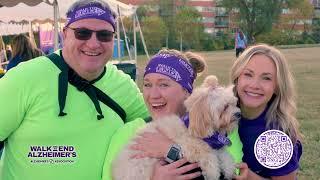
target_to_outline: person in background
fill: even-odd
[[[234,63],[231,69],[231,80],[235,87],[235,93],[238,98],[242,116],[239,125],[239,133],[241,141],[243,144],[243,164],[241,164],[243,172],[248,174],[248,180],[268,178],[266,179],[289,180],[293,180],[297,179],[297,170],[299,167],[299,162],[302,152],[301,140],[302,136],[298,128],[298,122],[295,115],[296,111],[294,80],[287,61],[283,54],[277,49],[271,46],[264,44],[258,44],[247,49],[243,53]],[[255,156],[254,149],[255,143],[260,134],[264,133],[267,130],[279,130],[288,135],[292,142],[293,146],[293,153],[291,159],[281,167],[268,168],[259,163]],[[282,161],[280,158],[275,161]],[[278,148],[275,144],[274,148]]]
[[[66,14],[68,20],[63,30],[64,44],[63,48],[47,56],[41,56],[21,64],[6,73],[0,81],[0,96],[0,113],[0,142],[4,142],[4,153],[2,158],[3,164],[1,179],[8,180],[37,180],[41,179],[50,180],[101,180],[104,159],[113,134],[126,123],[138,118],[147,118],[149,114],[144,102],[142,94],[135,83],[128,75],[119,70],[115,66],[108,62],[112,56],[114,35],[116,28],[116,15],[107,3],[102,0],[80,0],[73,3]]]
[[[34,58],[39,56],[43,55],[43,54],[40,49],[37,48],[34,43],[32,43],[29,37],[23,34],[22,34],[15,36],[12,40],[12,47],[13,51],[12,55],[12,59],[9,59],[9,63],[6,70],[8,71],[12,68],[16,66],[20,63]]]
[[[238,28],[235,34],[235,41],[236,57],[238,57],[247,47],[247,39],[243,32],[239,29]]]

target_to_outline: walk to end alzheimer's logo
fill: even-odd
[[[290,160],[292,156],[293,152],[293,145],[291,140],[288,135],[287,136],[284,132],[277,130],[269,130],[264,132],[263,132],[257,139],[254,146],[254,150],[255,156],[258,162],[263,166],[270,169],[277,169],[282,167],[286,165]]]
[[[31,163],[44,164],[59,164],[74,163],[77,157],[77,153],[74,147],[74,146],[59,145],[47,146],[41,146],[33,145],[32,147],[31,145],[27,156],[30,160]]]

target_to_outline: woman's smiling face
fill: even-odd
[[[275,91],[276,85],[276,68],[274,62],[270,58],[266,56],[261,54],[256,55],[252,56],[249,62],[241,73],[238,79],[236,87],[237,91],[240,101],[240,105],[242,113],[245,117],[256,117],[260,115],[264,110],[272,97]]]
[[[181,116],[185,113],[185,109],[183,104],[185,99],[190,95],[186,90],[182,88],[182,86],[168,77],[157,73],[149,73],[144,78],[143,89],[143,93],[144,99],[147,105],[153,119],[157,119],[166,115],[175,114]]]

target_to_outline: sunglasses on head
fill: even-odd
[[[79,40],[89,40],[94,32],[96,33],[96,37],[99,41],[104,42],[108,42],[112,41],[114,32],[107,30],[100,30],[96,31],[85,28],[74,28],[68,27],[68,28],[73,30],[74,32],[75,38]]]

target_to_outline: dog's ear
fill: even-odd
[[[207,76],[201,86],[203,87],[210,88],[216,88],[218,85],[218,81],[217,77],[213,75],[208,75],[210,76]]]
[[[235,85],[230,85],[226,87],[226,91],[228,92],[232,92],[234,94],[235,89]]]
[[[192,106],[189,110],[189,126],[188,130],[192,136],[198,137],[200,138],[204,138],[211,134],[213,132],[210,132],[212,124],[212,119],[210,111],[210,107],[207,104],[207,96],[197,99],[193,102]]]

